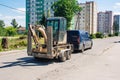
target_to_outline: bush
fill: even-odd
[[[113,35],[118,36],[120,34],[117,32]]]
[[[27,35],[28,31],[26,30],[24,33],[24,35]]]
[[[17,29],[11,26],[9,27],[7,27],[5,28],[7,32],[6,35],[9,36],[13,36],[17,35]]]
[[[18,43],[20,46],[27,46],[27,42],[23,41],[22,41]]]
[[[23,35],[18,38],[20,39],[26,39],[28,37],[24,35]]]
[[[22,41],[18,42],[14,43],[16,44],[11,44],[10,47],[10,49],[13,49],[25,47],[27,46],[27,41]]]
[[[2,47],[0,45],[0,51],[3,51]]]
[[[5,36],[7,31],[6,32],[5,28],[0,27],[0,36]]]
[[[93,40],[94,39],[96,38],[95,34],[91,34],[90,36]]]
[[[98,32],[94,35],[96,35],[96,38],[103,38],[104,36],[102,33]]]
[[[108,34],[109,37],[115,36],[112,34]]]

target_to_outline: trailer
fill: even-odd
[[[46,25],[48,26],[44,27],[41,25],[29,25],[28,32],[28,37],[27,42],[28,40],[27,49],[27,53],[29,56],[33,56],[35,59],[42,58],[54,59],[54,58],[58,59],[58,60],[63,62],[70,59],[71,58],[71,54],[73,50],[72,47],[72,45],[67,43],[67,39],[66,24],[66,19],[62,17],[49,17],[51,18],[47,18]],[[42,35],[44,39],[44,44],[43,44],[39,41],[40,37],[40,35]],[[34,47],[33,45],[34,43]]]

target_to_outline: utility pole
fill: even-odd
[[[75,25],[75,30],[79,30],[80,28],[80,12],[78,12],[77,16],[76,27]]]

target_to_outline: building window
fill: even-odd
[[[34,3],[34,1],[31,2]]]
[[[31,14],[34,15],[34,13]]]

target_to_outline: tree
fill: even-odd
[[[47,18],[50,17],[51,17],[50,9],[48,9],[47,12]]]
[[[69,29],[71,24],[71,21],[73,17],[77,12],[81,10],[81,9],[78,4],[77,0],[60,0],[56,2],[52,5],[51,9],[52,8],[54,12],[54,16],[65,17],[67,20],[67,29]]]
[[[12,19],[11,25],[15,28],[17,28],[18,24],[16,21],[16,19]]]
[[[13,36],[17,35],[17,29],[12,27],[13,26],[8,26],[10,27],[6,27],[5,29],[7,33],[5,34],[8,36]]]
[[[5,24],[3,20],[0,20],[0,27],[2,27],[2,29],[5,25]]]
[[[40,24],[46,26],[46,18],[44,13],[40,22]]]
[[[4,29],[6,28],[0,27],[0,36],[6,36],[6,32],[8,32]]]

